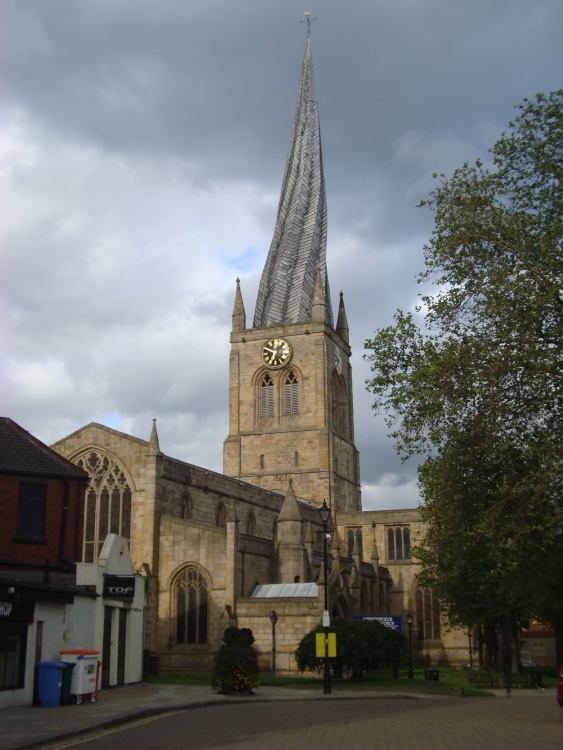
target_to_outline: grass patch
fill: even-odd
[[[424,678],[424,668],[415,668],[413,674],[413,679],[408,679],[406,670],[400,669],[398,679],[394,679],[392,669],[381,669],[367,675],[366,679],[359,681],[353,681],[333,678],[332,683],[334,691],[382,689],[423,692],[445,692],[449,689],[458,689],[463,687],[466,695],[481,696],[491,694],[486,691],[468,687],[466,672],[452,668],[439,668],[440,681],[429,681]],[[265,673],[261,675],[260,685],[264,687],[274,687],[300,689],[320,689],[322,685],[322,676],[275,676]],[[147,682],[154,683],[180,685],[211,685],[212,672],[162,672],[158,675],[148,675]]]
[[[367,675],[366,679],[359,681],[352,681],[333,678],[332,683],[334,691],[385,689],[434,693],[463,688],[463,692],[466,697],[483,697],[493,695],[490,691],[468,685],[467,670],[450,667],[436,667],[439,671],[439,681],[427,681],[424,676],[427,666],[413,669],[413,679],[408,679],[406,668],[399,670],[398,679],[394,679],[392,669],[381,669]],[[213,672],[189,672],[162,672],[158,675],[148,675],[147,682],[164,684],[210,686]],[[265,672],[260,679],[260,686],[300,689],[322,689],[322,676],[303,676],[275,677]],[[557,681],[557,668],[537,668],[542,674],[544,690],[556,689]],[[494,672],[498,679],[502,685],[502,674]],[[531,670],[525,669],[525,674]]]

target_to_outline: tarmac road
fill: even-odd
[[[563,747],[563,712],[554,699],[531,697],[469,699],[435,696],[430,699],[385,697],[361,697],[357,695],[350,697],[263,701],[244,702],[239,698],[217,704],[192,707],[158,717],[152,716],[137,719],[133,724],[109,727],[98,731],[95,738],[79,737],[40,747],[60,748],[70,747],[92,750],[119,746],[139,750],[192,750],[225,748],[229,750],[357,750],[380,748],[402,750],[559,750]]]

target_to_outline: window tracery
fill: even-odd
[[[115,533],[130,541],[132,492],[123,469],[119,463],[100,451],[90,451],[77,459],[75,463],[90,475],[90,483],[86,496],[84,523],[83,561],[87,563],[96,562],[108,533]]]
[[[173,597],[175,604],[175,617],[176,645],[191,645],[207,643],[208,620],[208,587],[207,580],[198,568],[194,566],[188,566],[178,576],[173,585]]]
[[[387,561],[410,560],[410,528],[407,526],[399,526],[397,527],[387,527]]]

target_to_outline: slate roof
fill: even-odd
[[[19,474],[29,476],[37,476],[89,481],[87,473],[58,454],[36,438],[8,417],[0,417],[0,473]]]

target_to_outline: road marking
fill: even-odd
[[[183,708],[178,710],[162,713],[141,719],[135,720],[118,725],[98,730],[92,730],[80,735],[63,741],[45,744],[40,746],[41,750],[60,750],[93,740],[135,727],[150,723],[162,718],[176,715],[185,712]]]

